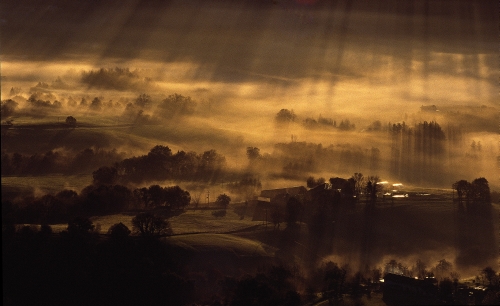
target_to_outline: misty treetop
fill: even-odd
[[[7,99],[9,100],[2,100],[1,103],[1,108],[0,110],[1,118],[7,118],[11,116],[15,113],[17,106],[18,108],[19,103],[11,99]]]
[[[191,99],[188,95],[187,97],[176,93],[171,95],[170,95],[161,102],[158,107],[162,115],[168,118],[173,118],[178,116],[189,115],[193,114],[197,105],[197,103]]]
[[[296,115],[293,110],[283,109],[282,109],[275,115],[275,119],[277,123],[285,123],[294,122],[296,119]]]
[[[81,77],[81,82],[90,88],[107,89],[119,90],[134,89],[142,89],[147,88],[153,85],[152,79],[141,77],[137,69],[132,71],[128,68],[122,68],[116,67],[114,68],[101,68],[97,70],[83,71]]]

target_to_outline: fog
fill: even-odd
[[[24,129],[12,129],[2,136],[2,151],[9,154],[20,153],[28,156],[53,150],[58,152],[76,172],[93,172],[75,165],[85,149],[91,148],[97,157],[89,166],[111,165],[123,158],[146,155],[157,144],[168,146],[173,152],[181,151],[201,153],[213,149],[225,156],[229,169],[259,177],[263,189],[305,185],[307,177],[348,177],[357,172],[416,187],[450,188],[455,181],[486,177],[492,190],[500,191],[497,162],[498,158],[498,26],[497,1],[394,0],[390,1],[265,1],[174,1],[140,0],[92,2],[44,1],[39,2],[6,0],[0,4],[2,125],[9,122],[16,126],[62,122],[68,116],[76,117],[78,128],[70,131],[50,130],[50,142]],[[470,235],[458,229],[457,221],[446,220],[458,234],[443,231],[441,250],[419,244],[425,251],[417,257],[431,264],[443,258],[456,261],[461,268],[474,264],[468,244],[473,241]],[[366,245],[357,246],[333,246],[322,255],[340,262],[352,252],[359,252],[358,265],[380,265],[395,256],[412,265],[420,249],[412,246],[407,253],[391,249],[386,253]],[[372,232],[366,228],[355,239],[367,241],[386,232]],[[276,116],[282,110],[293,111],[294,119],[280,123]],[[248,146],[260,148],[260,156],[252,162],[246,155]],[[428,122],[440,126],[432,136],[417,136],[418,131],[426,135]],[[493,221],[489,219],[483,224],[485,233],[493,234]],[[491,249],[486,249],[483,262],[491,262]],[[455,234],[461,236],[453,243],[444,243]],[[143,93],[148,97],[146,102],[137,102]],[[474,247],[484,247],[489,237]],[[183,97],[174,103],[175,93]],[[365,224],[375,225],[373,220],[364,220]]]

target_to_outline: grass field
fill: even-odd
[[[3,176],[1,179],[2,191],[8,191],[12,189],[32,190],[36,196],[42,195],[48,193],[56,193],[64,189],[70,189],[78,192],[83,188],[91,184],[92,182],[92,174],[70,175],[64,175],[47,175],[42,177],[32,176]]]
[[[261,242],[228,234],[218,234],[208,233],[206,234],[181,235],[164,238],[168,241],[178,246],[192,250],[196,252],[208,252],[222,250],[232,253],[238,256],[273,256],[276,249],[269,246]]]
[[[257,227],[263,223],[257,221],[252,221],[247,217],[242,220],[231,208],[227,208],[226,217],[214,217],[212,214],[213,210],[188,210],[183,214],[170,218],[169,221],[174,235],[180,235],[198,233],[229,233]],[[132,230],[132,219],[135,215],[123,213],[104,216],[91,217],[91,221],[100,229],[100,233],[105,234],[111,226],[117,223],[122,223]],[[67,224],[56,224],[51,225],[54,231],[60,231],[66,229]]]

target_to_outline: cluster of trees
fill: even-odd
[[[124,154],[119,152],[115,149],[107,150],[100,148],[88,148],[78,152],[52,150],[42,154],[25,155],[18,153],[8,153],[2,150],[1,157],[1,175],[42,175],[59,173],[68,174],[88,173],[94,169],[112,163],[119,162],[124,158]]]
[[[457,200],[461,203],[465,200],[467,204],[472,203],[480,203],[487,204],[491,203],[491,197],[489,185],[488,181],[483,177],[479,178],[475,178],[471,183],[466,180],[460,180],[452,184],[452,188],[456,191],[457,196]]]
[[[344,131],[353,130],[355,129],[355,124],[350,122],[351,121],[347,119],[341,121],[337,126],[337,121],[330,118],[322,117],[321,114],[317,120],[309,117],[304,119],[302,123],[304,127],[309,129],[330,128],[337,128]],[[275,116],[275,122],[279,125],[277,126],[281,126],[297,121],[297,116],[293,110],[281,109]]]
[[[190,193],[177,186],[163,187],[156,185],[141,188],[131,189],[123,185],[105,184],[90,185],[83,189],[79,194],[72,190],[63,190],[54,195],[48,194],[38,197],[31,196],[11,201],[2,202],[2,214],[6,223],[31,224],[50,224],[66,222],[72,218],[79,216],[86,217],[118,213],[133,209],[159,210],[166,216],[182,212],[191,200]]]
[[[188,180],[212,182],[217,182],[220,177],[222,177],[226,168],[226,161],[225,157],[214,150],[206,151],[200,154],[193,152],[178,151],[174,155],[168,146],[157,145],[146,155],[136,157],[128,158],[116,163],[114,167],[118,173],[117,180],[124,183],[131,182],[138,183],[146,181],[175,179],[180,180]]]
[[[81,82],[85,84],[90,88],[104,89],[121,90],[139,89],[140,90],[148,87],[153,84],[152,80],[148,78],[140,77],[138,70],[132,71],[128,68],[122,68],[116,67],[114,68],[101,68],[97,70],[84,71],[81,78]]]
[[[128,120],[135,124],[156,123],[160,120],[166,118],[171,119],[191,115],[194,113],[198,103],[190,97],[175,93],[162,100],[157,106],[154,116],[145,112],[152,109],[154,102],[152,97],[145,93],[141,93],[131,102],[115,102],[111,100],[105,101],[104,97],[98,97],[90,98],[82,97],[79,102],[71,97],[67,100],[67,105],[74,108],[77,107],[94,111],[100,111],[106,108],[111,109],[124,108],[122,116]],[[48,84],[44,83],[39,83],[36,87],[32,88],[33,92],[27,100],[27,104],[28,108],[23,110],[34,116],[44,115],[50,110],[62,109],[63,103],[55,99],[56,97],[48,92]],[[11,99],[1,100],[1,119],[7,118],[15,114],[18,110],[19,103]],[[87,77],[91,79],[100,75],[105,75],[111,72],[131,76],[135,74],[127,70],[119,69],[115,71],[102,69],[97,72],[90,72]],[[115,81],[120,82],[128,78],[119,78]],[[76,124],[67,122],[71,127]],[[50,102],[51,98],[54,102]],[[44,92],[39,91],[44,89]]]
[[[138,188],[133,191],[135,197],[138,198],[146,209],[150,208],[154,208],[161,207],[169,210],[170,211],[176,211],[181,210],[191,202],[191,197],[188,191],[182,190],[179,186],[163,187],[156,185],[152,185],[148,188],[144,187],[142,188]]]
[[[154,116],[145,113],[144,111],[152,108],[154,100],[150,95],[143,93],[138,96],[133,103],[128,102],[122,115],[129,120],[133,121],[134,124],[140,124],[152,122],[158,122],[158,120],[180,118],[194,114],[198,103],[190,97],[175,93],[162,100],[157,106]]]
[[[327,147],[318,144],[303,142],[296,142],[292,141],[287,143],[276,143],[272,154],[261,154],[259,149],[254,147],[247,148],[247,155],[249,158],[249,169],[255,170],[262,169],[272,172],[276,176],[291,178],[301,178],[308,174],[319,170],[324,171],[346,173],[350,173],[354,172],[361,167],[376,172],[381,168],[381,153],[378,148],[364,149],[358,146],[346,144],[331,145]]]

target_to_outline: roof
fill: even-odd
[[[260,197],[265,198],[273,198],[281,194],[288,194],[293,196],[301,194],[305,194],[308,190],[303,186],[298,186],[294,187],[285,188],[266,190],[262,190],[260,194]]]

